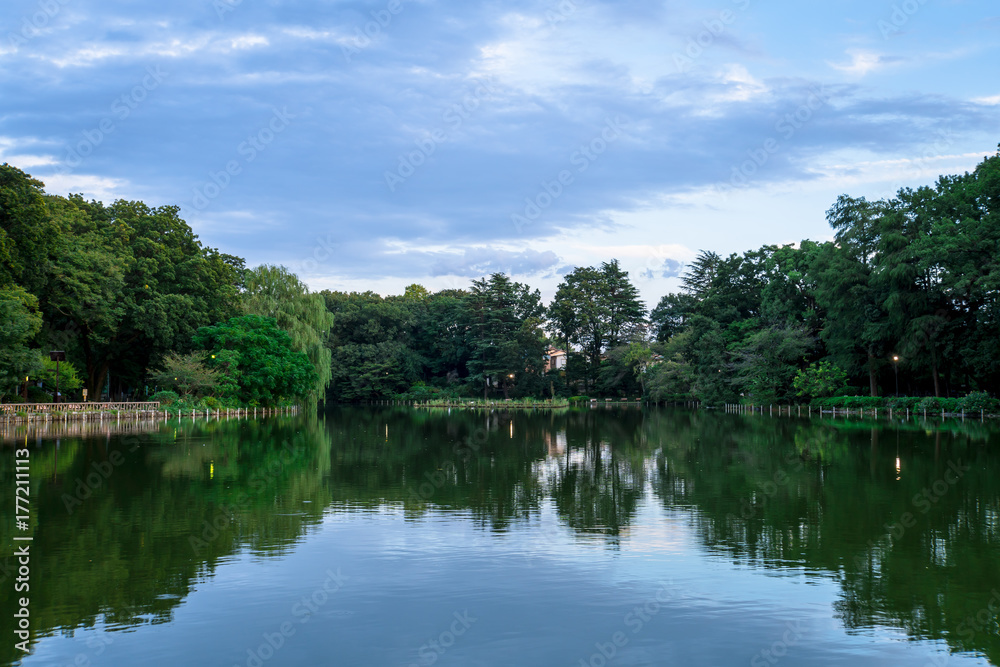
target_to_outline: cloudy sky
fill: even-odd
[[[152,206],[176,204],[205,243],[257,263],[283,263],[314,287],[397,293],[414,281],[434,289],[466,286],[471,278],[504,270],[550,294],[569,268],[619,258],[651,305],[677,285],[676,276],[700,248],[729,254],[761,246],[830,237],[824,212],[841,192],[878,199],[904,187],[931,183],[938,174],[967,172],[1000,143],[1000,10],[994,0],[681,1],[629,0],[370,0],[182,0],[156,4],[105,0],[6,0],[0,10],[0,162],[10,162],[44,181],[49,192],[102,199],[141,199]]]

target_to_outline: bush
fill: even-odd
[[[959,411],[963,410],[967,412],[978,412],[982,410],[991,413],[995,413],[1000,412],[1000,400],[991,397],[985,392],[981,391],[977,391],[957,400],[956,410]]]
[[[950,413],[959,412],[963,407],[960,401],[966,401],[969,397],[965,399],[929,397],[881,397],[859,396],[838,396],[827,398],[817,399],[811,402],[814,407],[858,410],[891,409],[895,411],[904,411],[908,409],[915,413],[944,411]],[[964,407],[966,411],[978,411],[982,399],[969,399],[966,404],[978,407]],[[990,410],[989,403],[985,403],[982,409]],[[986,399],[992,401],[996,404],[996,399]]]
[[[793,384],[798,396],[819,397],[838,395],[843,395],[847,385],[847,373],[837,366],[829,362],[824,361],[812,364],[806,369],[800,370],[794,379]]]
[[[460,400],[461,396],[453,388],[444,388],[428,385],[422,382],[418,382],[412,386],[404,393],[391,397],[396,400],[410,400],[415,401],[438,400]]]
[[[168,390],[163,390],[152,395],[149,400],[153,402],[158,402],[163,406],[169,406],[175,403],[179,400],[179,395],[175,392]]]
[[[53,396],[52,394],[34,386],[29,386],[28,391],[28,403],[53,403]]]
[[[221,405],[220,401],[216,398],[212,396],[208,396],[203,399],[204,406],[210,409],[215,410],[219,409]]]

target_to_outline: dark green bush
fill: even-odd
[[[974,398],[967,397],[963,399],[951,398],[923,397],[897,397],[839,396],[813,400],[810,405],[824,409],[845,409],[858,410],[891,409],[895,411],[904,411],[908,409],[912,412],[920,414],[926,410],[928,413],[944,411],[950,413],[960,412],[963,408],[968,412],[976,411],[980,409],[991,410],[990,405],[997,405],[996,399],[978,397]]]
[[[957,399],[956,410],[970,412],[975,412],[984,411],[988,413],[996,413],[1000,412],[1000,400],[991,397],[985,392],[981,391],[973,392],[962,398]]]
[[[179,395],[173,391],[163,390],[152,395],[149,400],[153,402],[159,402],[163,406],[171,406],[179,400]]]

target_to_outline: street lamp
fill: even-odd
[[[895,379],[896,391],[895,393],[897,397],[899,396],[898,377],[898,364],[899,358],[898,354],[893,356]]]
[[[56,362],[57,377],[56,384],[56,390],[55,401],[58,405],[60,396],[59,388],[60,380],[60,372],[59,363],[66,360],[66,356],[65,351],[50,351],[50,360]]]

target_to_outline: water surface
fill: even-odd
[[[127,432],[12,434],[32,449],[32,652],[26,657],[4,640],[0,664],[49,665],[583,665],[1000,665],[1000,569],[1000,471],[997,430],[976,422],[868,422],[641,409],[526,412],[342,408],[314,417],[157,423]],[[0,633],[13,637],[13,536],[19,532],[5,520]],[[4,516],[13,516],[14,464],[9,440],[0,467]]]

